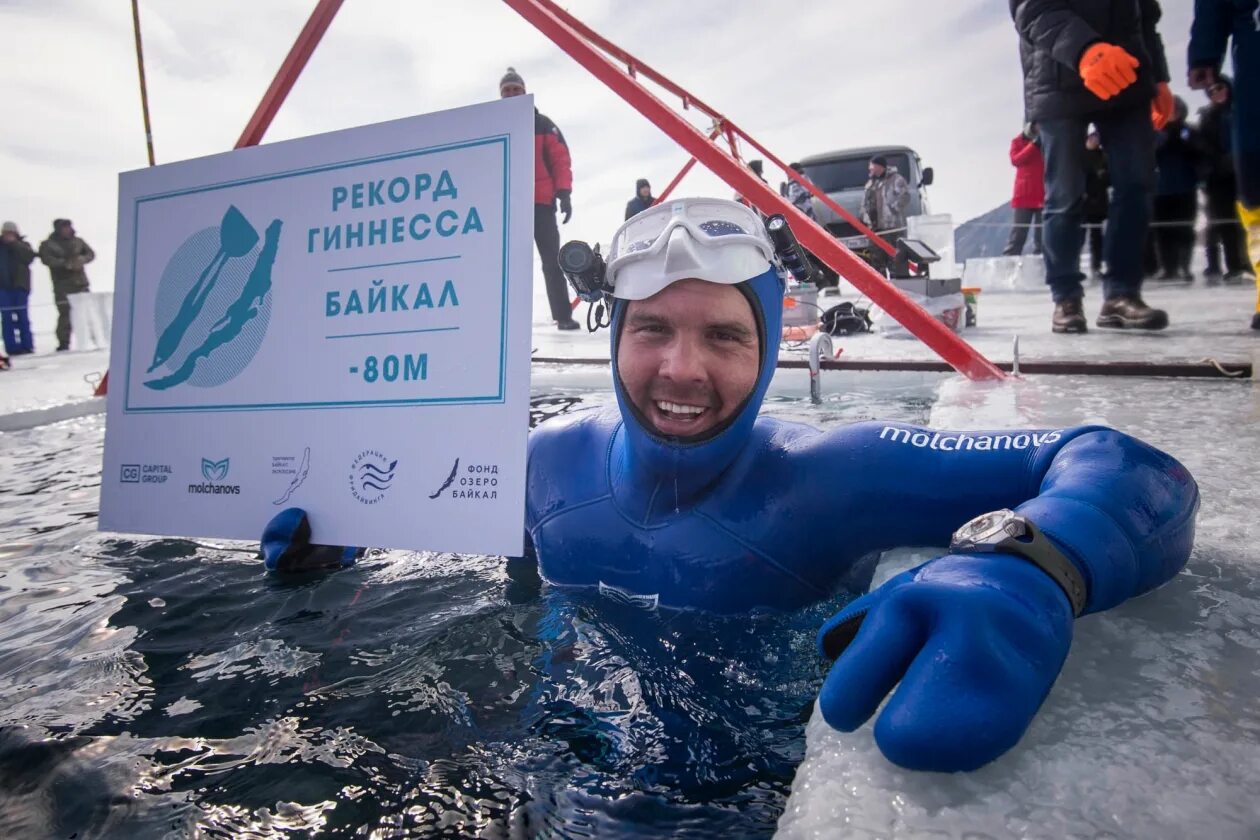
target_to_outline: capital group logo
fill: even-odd
[[[170,465],[164,464],[140,463],[121,464],[120,475],[120,482],[124,484],[164,484],[173,474]]]
[[[229,474],[230,466],[230,458],[224,458],[217,460],[202,457],[200,463],[201,474],[205,480],[200,483],[191,483],[187,485],[187,493],[195,495],[239,495],[241,491],[240,485],[223,483]]]
[[[395,479],[398,460],[388,458],[378,451],[369,449],[362,452],[352,462],[349,479],[351,492],[354,498],[363,504],[372,505],[381,501],[392,486]]]

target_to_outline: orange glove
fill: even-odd
[[[1137,80],[1136,70],[1139,66],[1139,61],[1125,50],[1109,43],[1097,42],[1086,49],[1078,64],[1078,70],[1086,88],[1103,101],[1118,94]]]
[[[1152,101],[1151,110],[1152,122],[1156,130],[1162,130],[1174,114],[1174,97],[1167,82],[1158,82],[1156,88],[1156,95]]]

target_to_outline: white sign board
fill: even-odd
[[[316,543],[518,555],[522,549],[530,352],[534,114],[531,96],[515,98],[121,174],[117,266],[100,526],[111,531],[256,539],[274,513],[292,505],[308,510]]]

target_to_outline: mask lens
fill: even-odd
[[[724,220],[711,220],[698,224],[698,228],[710,236],[716,237],[735,234],[746,234],[751,233],[742,227],[732,222]]]

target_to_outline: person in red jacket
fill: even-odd
[[[572,213],[571,198],[572,176],[570,155],[562,133],[552,121],[535,109],[535,155],[534,234],[543,270],[552,317],[560,330],[578,330],[580,325],[572,316],[566,281],[558,263],[560,236],[555,216],[557,201],[565,224],[570,220]],[[522,77],[510,66],[500,81],[500,98],[524,95],[526,90]]]
[[[1008,242],[1003,254],[1009,256],[1020,256],[1024,249],[1029,227],[1034,231],[1034,255],[1042,254],[1042,216],[1045,195],[1044,180],[1044,164],[1036,122],[1030,122],[1025,125],[1023,132],[1010,142],[1010,160],[1016,171],[1013,194],[1011,205],[1014,211],[1013,224]]]

